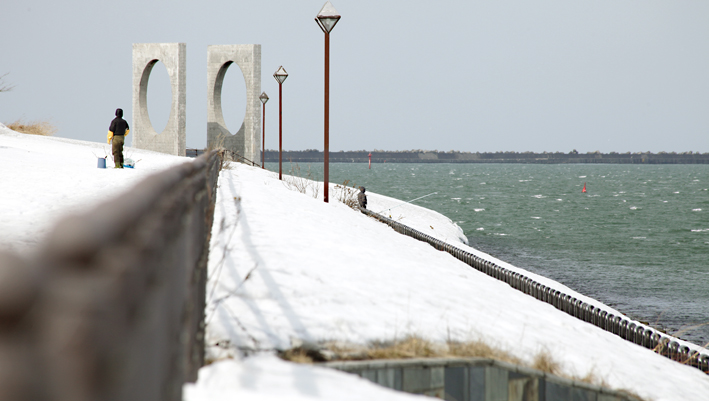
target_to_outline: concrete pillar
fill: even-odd
[[[213,148],[222,147],[233,151],[239,155],[258,164],[261,164],[261,103],[258,97],[261,92],[261,45],[257,44],[249,45],[214,45],[208,46],[208,65],[207,69],[208,81],[208,95],[207,138],[208,147]],[[236,64],[244,76],[246,89],[246,110],[244,120],[238,131],[233,134],[227,129],[222,111],[221,96],[223,81],[227,70],[232,64]]]
[[[150,150],[180,156],[185,156],[186,140],[186,43],[148,43],[146,44],[133,44],[133,118],[131,132],[134,136],[132,145],[137,148]],[[160,60],[166,67],[170,79],[172,94],[170,113],[167,125],[162,133],[157,133],[150,122],[147,106],[147,91],[149,78],[153,67]]]

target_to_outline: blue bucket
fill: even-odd
[[[97,167],[105,169],[106,167],[106,158],[98,158],[98,163]]]

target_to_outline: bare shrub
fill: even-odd
[[[6,73],[2,75],[0,75],[0,92],[6,92],[11,91],[14,87],[14,85],[12,85],[4,83],[5,77],[10,73]]]
[[[218,151],[220,160],[220,170],[231,170],[231,162],[234,160],[231,154],[228,150],[224,148],[225,135],[220,135],[217,140],[213,142],[208,144],[206,151],[208,153],[212,151]]]
[[[214,150],[225,150],[224,146],[225,136],[221,133],[216,140],[208,144],[207,150],[208,152]]]
[[[220,158],[220,170],[231,170],[232,168],[231,163],[235,161],[232,156],[230,152],[223,148],[217,148],[219,152]]]
[[[37,121],[25,122],[19,119],[14,122],[5,126],[13,130],[26,134],[38,135],[43,136],[51,136],[57,131],[56,127],[47,121]]]
[[[341,184],[335,185],[334,191],[335,199],[345,204],[351,208],[359,211],[359,203],[357,197],[357,190],[353,183],[352,188],[348,187],[350,180],[346,180]]]
[[[696,350],[689,353],[686,358],[682,358],[680,354],[671,355],[669,345],[670,341],[666,340],[665,342],[659,342],[652,350],[653,352],[671,359],[682,364],[691,365],[697,362],[697,358],[700,358],[700,353]],[[681,327],[678,331],[677,331],[670,335],[679,338],[679,336],[698,328],[709,325],[709,322],[695,325]],[[700,348],[706,349],[709,347],[709,343],[708,343]],[[666,334],[669,334],[663,330],[655,329]],[[649,325],[646,322],[640,322],[647,325]],[[655,328],[658,323],[655,323]]]
[[[307,171],[303,177],[300,166],[296,163],[295,166],[291,164],[289,175],[286,175],[283,180],[283,184],[289,189],[305,194],[309,194],[316,198],[318,198],[320,187],[309,165],[308,164]]]

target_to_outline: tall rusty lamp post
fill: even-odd
[[[265,92],[261,92],[263,93],[259,96],[259,98],[263,105],[262,110],[263,110],[262,119],[262,169],[265,169],[265,105],[269,99],[269,98]]]
[[[282,180],[282,85],[288,76],[288,74],[284,68],[281,65],[278,70],[273,74],[274,78],[278,81],[279,85],[279,180]]]
[[[330,39],[329,35],[332,30],[341,17],[329,1],[327,1],[318,14],[315,19],[318,24],[325,34],[324,81],[324,202],[329,202],[329,59]]]

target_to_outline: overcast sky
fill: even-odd
[[[585,0],[500,1],[332,0],[342,18],[331,34],[331,150],[407,150],[411,149],[477,151],[667,151],[709,151],[709,1]],[[0,28],[0,73],[15,89],[0,94],[0,121],[49,120],[58,127],[57,136],[102,141],[117,106],[124,108],[128,122],[132,124],[132,43],[187,43],[187,147],[206,147],[207,46],[214,44],[262,44],[262,88],[271,98],[266,109],[266,149],[278,149],[278,86],[272,75],[281,64],[290,74],[283,86],[283,141],[285,150],[323,149],[323,33],[313,19],[325,0],[161,0],[104,1],[100,0],[3,0]],[[240,69],[234,64],[226,74],[223,103],[228,129],[236,131],[245,113],[245,87]],[[166,68],[158,63],[150,78],[148,105],[152,124],[159,130],[166,125],[171,96]]]

